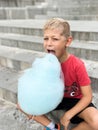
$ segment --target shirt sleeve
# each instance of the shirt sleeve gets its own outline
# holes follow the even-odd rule
[[[76,73],[77,79],[80,86],[86,86],[90,84],[91,82],[91,81],[86,70],[86,68],[83,62],[81,62],[81,63],[78,67],[77,65]]]

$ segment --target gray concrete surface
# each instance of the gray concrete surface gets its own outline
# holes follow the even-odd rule
[[[11,95],[9,95],[9,97],[6,97],[6,100],[2,99],[9,94],[7,93],[9,92],[6,92],[4,96],[4,97],[0,98],[0,130],[43,130],[44,128],[43,126],[36,122],[32,120],[28,120],[28,118],[22,113],[17,109],[16,104],[12,103],[13,102],[10,100],[11,102],[7,101],[8,100],[8,98],[9,100]],[[11,74],[9,70],[10,69],[4,68],[6,69],[2,68],[1,72],[3,72],[5,70],[6,73],[0,73],[0,79],[1,77],[0,83],[4,85],[6,84],[8,86],[4,86],[8,88],[5,89],[11,89],[7,87],[12,87],[9,85],[15,85],[16,82],[12,82],[16,80],[14,79],[17,79],[17,75],[15,71],[13,71],[13,74],[11,69]],[[47,116],[51,119],[56,122],[59,122],[60,117],[61,117],[64,112],[62,111],[53,111],[55,112],[48,113]],[[96,96],[96,100],[94,100],[96,105],[97,105],[96,103],[98,99],[96,93],[95,98]],[[70,130],[70,128],[74,127],[73,123],[72,125],[71,123],[68,130]],[[12,91],[16,93],[16,87],[15,89],[14,86]],[[13,93],[12,98],[14,98],[14,94]],[[62,126],[61,130],[64,130]],[[17,102],[17,97],[15,97],[16,99]],[[0,89],[0,93],[2,93],[1,91]],[[3,91],[4,93],[4,90]]]
[[[35,58],[44,56],[46,54],[43,52],[34,51],[23,49],[17,48],[5,46],[0,46],[0,64],[3,66],[8,67],[13,69],[14,68],[16,70],[23,70],[31,66],[32,62],[36,59]],[[97,84],[98,82],[98,62],[96,61],[83,59],[83,60],[85,64],[89,75],[92,78],[93,82],[92,80],[92,85],[95,90],[98,90]],[[83,52],[80,53],[84,54],[84,50]],[[97,55],[97,52],[96,53]]]
[[[0,96],[2,99],[0,99],[0,130],[43,130],[43,126],[32,120],[28,120],[25,115],[20,112],[20,111],[16,109],[16,105],[14,104],[15,103],[17,103],[17,81],[19,77],[22,73],[23,72],[18,72],[14,70],[0,66]],[[59,111],[57,111],[47,114],[48,117],[57,122],[60,120],[58,120],[64,112],[63,111],[57,112]],[[97,93],[94,93],[94,101],[96,105],[97,107],[98,105],[98,98]],[[70,123],[69,130],[70,130],[71,127],[73,127],[72,123],[71,125]],[[3,98],[7,100],[5,101],[4,99],[3,101]],[[11,102],[15,102],[13,103],[11,103]],[[9,103],[8,100],[10,101]],[[61,129],[63,130],[63,128]]]
[[[17,109],[16,105],[12,103],[0,98],[0,130],[43,130],[44,128],[44,126],[43,126],[32,119],[30,120],[22,113]],[[54,111],[56,112],[48,113],[47,116],[54,121],[55,120],[56,122],[56,120],[58,121],[60,120],[57,120],[59,116],[59,119],[63,113],[63,111],[60,111],[58,114],[58,111]],[[69,130],[76,125],[70,124],[68,130]],[[63,127],[64,126],[61,126],[61,130],[64,130]]]
[[[8,33],[0,33],[0,44],[5,46],[16,47],[24,49],[26,49],[38,51],[44,51],[43,44],[43,37],[34,36],[32,35],[33,36],[27,35],[23,35]],[[70,52],[81,58],[85,58],[84,59],[97,61],[98,59],[97,57],[98,53],[97,55],[98,48],[98,44],[97,40],[96,42],[93,41],[89,42],[85,41],[73,40],[73,41],[69,48],[67,48],[71,51]]]
[[[15,104],[13,104],[2,99],[0,99],[0,130],[43,130],[43,126],[42,126],[38,123],[32,120],[28,120],[28,118],[17,109]]]
[[[31,20],[1,20],[0,23],[0,32],[3,33],[10,33],[19,34],[35,36],[43,36],[43,27],[46,21],[47,20],[42,19],[38,20],[39,19],[33,19]],[[68,21],[71,27],[71,29],[72,35],[74,40],[78,40],[91,41],[98,41],[98,22],[96,21],[82,21],[84,20],[78,21],[77,21],[72,20]]]

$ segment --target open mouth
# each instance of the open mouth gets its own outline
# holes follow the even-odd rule
[[[55,54],[55,50],[49,50],[48,48],[47,52],[50,53]]]

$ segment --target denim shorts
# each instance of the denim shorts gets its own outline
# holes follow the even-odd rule
[[[63,98],[62,102],[59,104],[55,110],[65,110],[65,111],[69,110],[77,104],[80,99],[76,99],[75,97],[75,99],[69,98]],[[72,123],[76,124],[81,122],[84,120],[82,118],[78,117],[78,114],[79,114],[84,110],[89,107],[95,107],[96,108],[93,103],[90,103],[87,107],[73,117],[71,120],[71,124]]]

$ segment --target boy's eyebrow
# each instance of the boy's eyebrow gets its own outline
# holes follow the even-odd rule
[[[58,36],[52,35],[54,36],[50,36],[53,38],[60,38]],[[48,38],[48,36],[44,36],[44,38]]]

